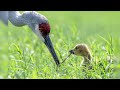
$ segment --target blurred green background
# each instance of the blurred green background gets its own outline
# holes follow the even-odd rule
[[[104,37],[105,39],[109,41],[109,36],[113,36],[112,37],[113,59],[114,63],[112,67],[114,68],[114,76],[111,78],[120,78],[120,12],[118,11],[37,11],[40,13],[44,15],[48,18],[51,28],[50,36],[56,51],[60,59],[60,53],[59,55],[60,52],[63,58],[67,55],[66,53],[77,44],[80,43],[85,43],[89,45],[93,52],[100,57],[102,57],[102,46],[106,44],[104,40],[99,37],[100,36]],[[0,78],[7,78],[11,77],[15,75],[14,72],[16,72],[16,69],[21,68],[19,64],[15,63],[17,62],[12,60],[23,60],[21,55],[16,51],[23,52],[24,49],[25,51],[25,58],[28,58],[31,53],[35,53],[31,60],[33,60],[33,62],[38,62],[42,69],[42,63],[44,68],[47,65],[44,63],[52,63],[49,65],[54,66],[54,60],[53,62],[52,58],[44,45],[35,34],[31,31],[29,27],[26,26],[22,27],[17,27],[13,26],[9,21],[9,25],[7,28],[1,21],[0,23],[0,51]],[[45,59],[46,55],[47,56],[51,58],[47,58],[48,60]],[[28,68],[33,70],[35,70],[30,67],[33,67],[31,66]],[[40,59],[41,58],[40,62],[36,59]],[[32,79],[36,76],[31,76]],[[99,51],[95,53],[95,50]],[[17,51],[16,47],[18,47]],[[37,66],[33,66],[35,68]],[[26,70],[27,73],[27,69],[23,69]],[[22,12],[23,11],[19,12],[22,13]],[[72,59],[74,59],[73,56]],[[28,78],[30,78],[29,75]],[[53,68],[55,67],[50,67]]]

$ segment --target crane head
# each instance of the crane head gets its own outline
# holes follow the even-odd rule
[[[39,25],[39,30],[44,40],[43,41],[49,50],[54,59],[54,60],[58,66],[60,63],[56,54],[53,46],[49,36],[50,31],[50,27],[49,23],[42,23],[40,24]]]
[[[51,41],[49,36],[50,30],[50,25],[47,18],[44,16],[34,11],[30,12],[32,11],[27,11],[23,13],[22,18],[26,19],[25,20],[25,23],[29,26],[38,37],[42,40],[49,50],[56,64],[59,65],[60,63],[57,56]]]
[[[49,36],[50,30],[50,25],[47,18],[44,16],[36,12],[32,12],[32,14],[33,16],[29,18],[32,18],[29,20],[32,20],[30,24],[31,25],[27,24],[32,28],[33,32],[35,32],[37,35],[44,43],[47,47],[51,54],[56,64],[57,65],[61,64],[60,63],[57,56],[53,46],[51,40]],[[34,20],[33,18],[34,17]]]

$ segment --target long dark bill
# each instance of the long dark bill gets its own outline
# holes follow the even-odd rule
[[[46,42],[44,42],[47,47],[49,50],[57,66],[60,64],[60,63],[56,54],[54,48],[50,39],[49,35],[47,35],[44,37],[45,41]]]

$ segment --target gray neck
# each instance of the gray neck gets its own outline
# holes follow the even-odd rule
[[[24,20],[19,12],[20,11],[9,11],[8,14],[8,18],[11,23],[16,26],[24,26],[25,24]]]

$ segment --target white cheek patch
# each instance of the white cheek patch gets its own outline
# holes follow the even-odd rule
[[[35,26],[35,32],[40,39],[44,42],[45,42],[44,38],[42,36],[40,31],[39,30],[39,25],[37,23]]]

